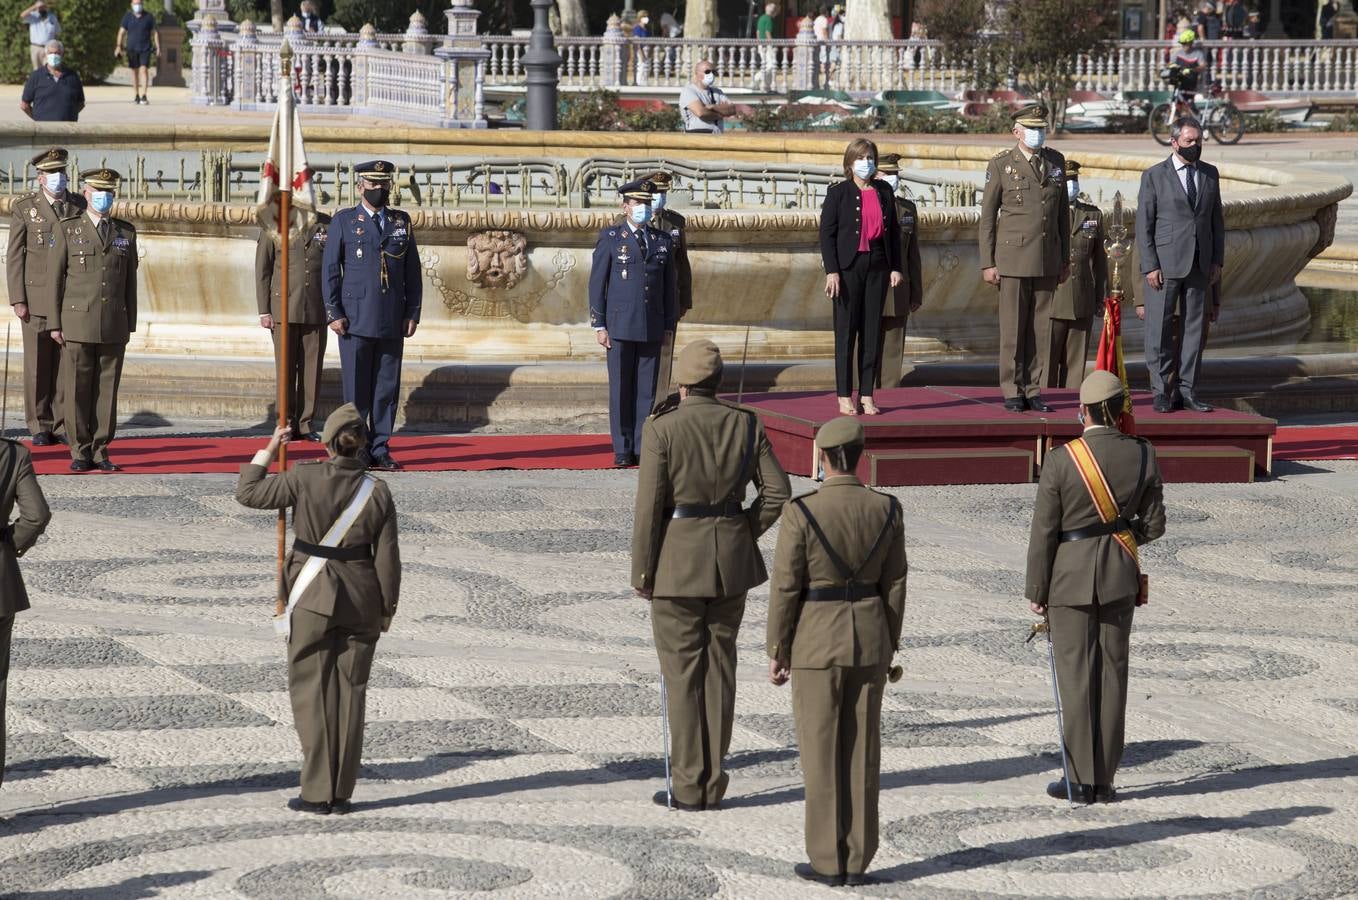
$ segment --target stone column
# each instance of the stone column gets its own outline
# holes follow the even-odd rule
[[[448,35],[443,46],[434,51],[435,55],[445,60],[445,104],[443,125],[452,127],[487,128],[484,112],[484,81],[486,64],[491,54],[475,31],[480,13],[473,5],[473,0],[452,0],[452,6],[445,11],[448,24]]]
[[[600,52],[600,67],[602,83],[601,87],[614,88],[625,85],[627,70],[626,61],[627,43],[620,18],[615,13],[608,18]]]
[[[1280,0],[1270,0],[1269,9],[1269,22],[1263,34],[1263,39],[1284,39],[1288,37],[1283,27]]]
[[[817,55],[817,49],[812,17],[807,16],[800,19],[793,52],[792,89],[798,91],[810,91],[817,89],[820,70]]]
[[[234,75],[235,82],[234,97],[234,105],[239,109],[245,110],[257,108],[260,88],[259,79],[259,62],[261,55],[256,23],[248,19],[241,23],[234,49],[236,60]]]
[[[429,32],[426,19],[417,9],[410,17],[402,45],[402,52],[423,55],[432,55],[435,38]]]
[[[191,102],[196,105],[222,105],[226,103],[224,80],[227,62],[223,57],[227,46],[218,30],[215,16],[207,15],[200,23],[199,29],[192,40],[193,56],[193,81]]]
[[[182,50],[187,33],[173,12],[172,7],[173,0],[166,0],[166,8],[160,19],[158,27],[160,47],[160,52],[157,59],[156,72],[151,83],[155,86],[182,87],[186,85],[183,73]]]
[[[553,35],[548,24],[548,16],[554,0],[531,0],[534,16],[534,23],[530,37],[529,48],[521,61],[527,75],[527,95],[526,124],[528,129],[548,131],[557,129],[557,89],[562,58],[555,48]]]

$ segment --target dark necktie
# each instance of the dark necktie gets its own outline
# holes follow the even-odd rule
[[[377,229],[379,238],[385,235],[385,215],[380,211],[374,214],[374,219]]]
[[[109,237],[110,224],[107,218],[102,218],[99,222],[97,228],[97,233],[101,243],[107,245]]]
[[[1196,209],[1197,199],[1198,194],[1195,176],[1195,167],[1191,165],[1184,167],[1186,186],[1187,199],[1191,208]]]
[[[1030,158],[1030,162],[1037,178],[1040,183],[1043,177],[1043,167],[1041,158],[1038,153],[1034,153]]]
[[[636,232],[643,259],[648,256],[648,250],[647,241],[645,235],[644,228],[637,228]]]

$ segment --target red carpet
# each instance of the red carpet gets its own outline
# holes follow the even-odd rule
[[[1358,459],[1358,426],[1296,426],[1280,427],[1274,438],[1274,458],[1285,460],[1333,460]]]
[[[395,436],[391,442],[392,454],[407,471],[469,471],[499,469],[562,469],[579,470],[611,468],[614,459],[610,440],[607,435],[439,435]],[[234,473],[267,443],[265,437],[193,437],[167,436],[152,438],[117,438],[110,447],[110,458],[130,474]],[[32,448],[37,474],[70,474],[70,454],[64,445]],[[300,442],[288,445],[290,461],[325,458],[324,449],[315,443]]]

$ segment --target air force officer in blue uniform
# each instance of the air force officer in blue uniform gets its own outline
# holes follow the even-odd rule
[[[590,282],[590,317],[598,342],[607,350],[610,420],[615,466],[637,466],[643,425],[654,404],[662,339],[674,330],[678,315],[677,275],[673,240],[668,233],[650,227],[652,184],[640,179],[621,186],[623,222],[601,230],[594,250]]]
[[[422,284],[419,257],[408,213],[387,207],[395,166],[388,161],[372,161],[355,167],[363,202],[334,214],[323,259],[323,295],[329,326],[339,337],[344,402],[353,402],[370,430],[370,466],[390,470],[400,468],[387,449],[396,416],[404,339],[414,335],[421,314]]]

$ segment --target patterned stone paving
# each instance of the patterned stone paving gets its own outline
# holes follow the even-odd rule
[[[521,897],[812,897],[828,893],[790,878],[791,863],[801,860],[802,799],[788,693],[764,681],[765,592],[752,594],[744,624],[730,801],[718,814],[666,814],[648,801],[663,784],[657,678],[646,608],[627,588],[632,473],[495,473],[390,477],[402,519],[405,591],[397,626],[379,645],[357,812],[346,818],[299,817],[282,806],[296,791],[297,756],[279,643],[269,633],[272,518],[238,508],[227,476],[45,479],[56,516],[50,535],[23,564],[36,607],[17,621],[10,695],[9,769],[0,797],[0,893],[37,897],[430,897],[472,893]],[[889,882],[860,890],[864,895],[961,897],[1096,896],[1325,897],[1358,894],[1358,542],[1358,465],[1337,463],[1285,467],[1280,478],[1245,486],[1171,486],[1169,538],[1145,550],[1154,601],[1137,616],[1123,801],[1072,812],[1041,793],[1058,766],[1043,649],[1022,643],[1029,617],[1019,596],[1032,486],[902,489],[912,569],[902,682],[889,689],[883,723],[883,841],[875,866]]]

